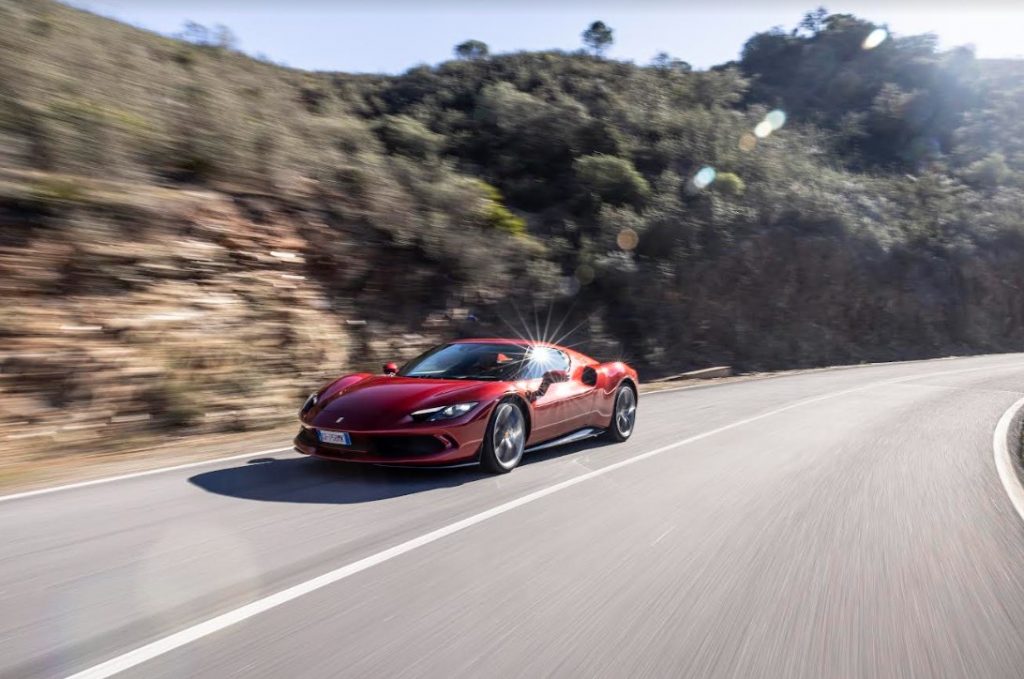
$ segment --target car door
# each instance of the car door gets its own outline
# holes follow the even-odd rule
[[[566,397],[570,392],[569,381],[549,383],[546,389],[540,389],[545,374],[553,370],[564,371],[567,376],[570,369],[569,358],[561,351],[550,347],[536,346],[531,348],[524,372],[523,377],[535,393],[534,400],[534,419],[532,423],[529,440],[531,445],[555,438],[570,431],[575,413]]]
[[[595,381],[588,385],[584,379],[585,371],[589,370],[593,371],[593,368],[578,360],[570,359],[569,381],[563,383],[562,396],[564,400],[568,431],[573,431],[589,425],[592,421],[596,395]]]

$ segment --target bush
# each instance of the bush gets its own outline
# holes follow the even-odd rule
[[[39,180],[33,183],[30,190],[30,195],[39,202],[46,203],[78,203],[86,199],[87,195],[85,190],[80,183],[72,178],[64,178],[57,176],[51,176]]]
[[[440,152],[444,144],[444,137],[434,133],[416,119],[403,115],[385,116],[377,128],[378,134],[390,153],[398,154],[420,159],[426,159],[434,157]]]
[[[614,205],[641,205],[650,193],[650,187],[648,183],[628,160],[610,155],[596,154],[578,159],[575,163],[577,177],[583,186],[602,200]]]
[[[983,159],[970,164],[964,172],[965,179],[970,183],[981,188],[992,189],[1006,182],[1011,172],[1002,153],[994,152]]]
[[[745,191],[746,187],[741,177],[734,173],[730,172],[720,172],[716,175],[713,187],[715,190],[730,196],[741,196]]]
[[[196,402],[195,387],[179,381],[169,379],[164,382],[151,387],[142,394],[141,400],[147,410],[153,413],[157,422],[170,429],[177,429],[189,427],[202,419],[203,411],[200,405]]]
[[[477,184],[485,195],[486,206],[484,216],[485,222],[488,227],[517,236],[526,235],[526,224],[524,220],[516,216],[504,205],[502,195],[496,187],[479,180]]]

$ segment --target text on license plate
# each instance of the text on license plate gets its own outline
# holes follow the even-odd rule
[[[351,444],[351,438],[349,433],[345,432],[326,431],[318,430],[317,433],[319,441],[323,443],[349,446]]]

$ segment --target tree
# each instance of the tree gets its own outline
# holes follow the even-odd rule
[[[651,59],[651,65],[660,69],[667,69],[671,62],[672,58],[670,54],[664,51],[660,51]]]
[[[217,24],[212,31],[212,44],[216,47],[225,50],[234,50],[238,43],[237,38],[230,28],[222,24]]]
[[[226,50],[233,50],[237,45],[237,39],[233,32],[226,25],[218,24],[211,28],[190,20],[185,22],[183,30],[175,36],[193,44],[205,47],[214,47]]]
[[[811,35],[815,35],[822,31],[825,27],[826,20],[828,16],[828,10],[820,5],[817,9],[807,12],[798,25],[798,30],[802,29]]]
[[[489,54],[489,49],[487,44],[479,40],[471,39],[457,45],[453,50],[457,58],[467,60],[477,60],[486,58]]]
[[[674,71],[686,73],[692,71],[692,66],[687,62],[677,58],[673,57],[667,52],[661,51],[652,58],[651,65],[656,68],[663,71]]]
[[[208,28],[200,23],[189,20],[184,23],[182,32],[177,35],[179,38],[197,45],[206,45],[210,44],[210,32]]]
[[[582,37],[585,47],[590,50],[596,56],[601,57],[614,41],[612,29],[601,21],[595,21],[582,33]]]

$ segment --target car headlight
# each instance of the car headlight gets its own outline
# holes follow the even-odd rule
[[[412,418],[417,421],[433,421],[449,419],[461,416],[469,412],[472,408],[476,406],[478,402],[465,402],[446,406],[442,406],[416,411],[411,414]]]
[[[310,411],[316,404],[318,400],[318,393],[314,392],[307,398],[302,407],[300,413],[303,415]]]

